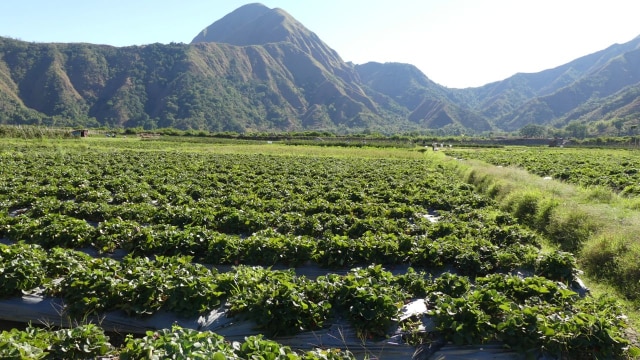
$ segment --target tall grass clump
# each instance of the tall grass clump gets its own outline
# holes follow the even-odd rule
[[[545,234],[547,225],[551,222],[551,218],[554,213],[556,208],[561,204],[556,198],[545,197],[538,202],[537,207],[536,215],[534,221],[534,228],[538,230]]]
[[[499,200],[508,194],[509,194],[512,188],[507,182],[503,181],[489,173],[472,168],[464,174],[464,181],[474,186],[479,191],[494,199]]]
[[[524,224],[532,228],[537,228],[536,224],[538,217],[538,212],[543,199],[543,195],[541,191],[534,189],[528,189],[521,191],[514,191],[506,195],[502,202],[502,209],[512,214],[517,219],[519,223]]]
[[[601,186],[595,186],[587,189],[585,198],[588,201],[599,203],[603,203],[608,204],[614,201],[617,196],[611,189]]]
[[[563,250],[575,253],[579,251],[583,244],[601,227],[597,220],[592,217],[586,212],[574,205],[570,206],[557,206],[549,218],[549,221],[544,230],[550,240],[557,245]]]
[[[640,263],[638,260],[638,254],[640,254],[640,244],[638,244],[633,235],[623,231],[615,232],[600,233],[585,243],[580,253],[580,264],[583,270],[599,280],[619,288],[626,298],[640,302],[637,298],[640,291]]]

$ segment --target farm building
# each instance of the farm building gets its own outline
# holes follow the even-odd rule
[[[75,130],[71,132],[71,135],[74,137],[88,137],[89,131],[88,129],[82,129],[78,130]]]

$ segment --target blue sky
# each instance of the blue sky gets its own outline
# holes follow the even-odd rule
[[[442,85],[455,88],[477,86],[504,79],[518,72],[535,72],[561,65],[578,57],[592,53],[613,44],[626,42],[640,35],[640,2],[636,0],[456,0],[264,0],[260,3],[272,8],[281,7],[302,23],[338,52],[344,60],[360,64],[368,61],[409,63],[415,65],[431,79]],[[0,0],[0,35],[33,42],[82,42],[121,46],[176,42],[188,43],[204,28],[240,6],[257,1],[221,0]]]

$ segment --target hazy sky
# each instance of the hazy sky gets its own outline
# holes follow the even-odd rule
[[[343,60],[361,64],[369,61],[410,63],[416,66],[432,80],[447,87],[458,88],[476,86],[504,79],[518,72],[535,72],[561,65],[574,59],[605,48],[615,43],[624,43],[640,35],[640,1],[635,0],[315,0],[264,0],[260,2],[270,8],[279,7],[288,12],[339,53]],[[253,1],[237,0],[0,0],[0,35],[35,42],[83,42],[121,46],[176,42],[189,43],[201,30],[235,9]]]

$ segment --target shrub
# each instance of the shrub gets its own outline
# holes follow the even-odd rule
[[[529,191],[517,192],[513,192],[508,195],[503,202],[503,207],[520,221],[518,222],[533,227],[538,213],[539,203],[541,201],[542,195],[539,191],[527,190]]]
[[[584,212],[574,207],[570,208],[564,208],[560,211],[556,211],[551,215],[550,220],[545,229],[551,241],[557,244],[563,251],[575,252],[579,250],[582,246],[597,229],[598,227],[594,219]]]
[[[581,252],[581,268],[589,275],[599,279],[612,280],[621,277],[619,266],[622,254],[628,250],[624,239],[613,234],[603,234],[592,239],[586,243]]]
[[[553,214],[555,210],[559,205],[558,201],[554,199],[549,198],[545,198],[538,202],[538,207],[535,219],[534,220],[533,227],[538,230],[542,232],[546,232],[546,227],[550,222]]]

